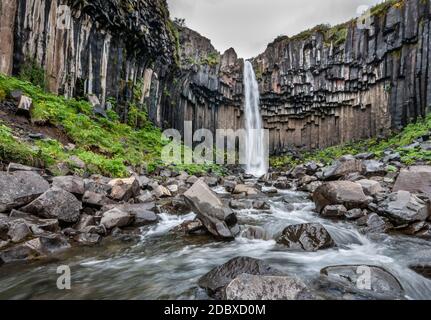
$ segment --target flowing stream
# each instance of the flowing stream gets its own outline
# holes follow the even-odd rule
[[[267,159],[267,149],[265,143],[265,137],[262,124],[262,119],[259,106],[260,101],[260,97],[258,85],[253,67],[249,61],[245,61],[244,66],[244,83],[245,103],[244,107],[246,136],[246,172],[256,177],[259,177],[267,173],[268,168]]]
[[[185,221],[195,219],[195,214],[180,215],[161,214],[159,224],[142,228],[137,241],[130,242],[106,239],[101,246],[90,248],[75,248],[54,260],[18,266],[0,266],[0,299],[207,299],[206,293],[197,287],[198,279],[214,267],[224,263],[237,256],[248,256],[260,259],[290,275],[295,275],[311,286],[319,278],[320,270],[326,266],[352,264],[362,264],[382,266],[395,275],[400,281],[406,292],[406,298],[415,299],[431,299],[431,282],[412,271],[407,266],[419,256],[431,255],[431,246],[429,242],[411,237],[383,235],[367,236],[360,233],[355,225],[351,223],[320,219],[314,211],[314,204],[308,200],[306,194],[294,191],[279,191],[278,195],[265,199],[271,206],[271,210],[267,213],[250,210],[236,211],[242,227],[253,225],[263,227],[274,237],[288,225],[309,222],[320,222],[327,228],[337,244],[337,248],[310,253],[290,251],[278,246],[273,240],[269,241],[248,240],[241,237],[232,242],[218,242],[208,236],[187,236],[173,232],[173,228]],[[56,283],[58,275],[56,271],[59,265],[70,265],[72,277],[72,290],[57,290]],[[316,293],[324,297],[326,293],[317,288]],[[221,197],[230,197],[217,188]],[[286,200],[291,204],[290,209],[286,205]]]

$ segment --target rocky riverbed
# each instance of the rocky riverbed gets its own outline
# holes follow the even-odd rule
[[[210,175],[198,177],[161,168],[151,175],[132,174],[128,179],[111,179],[100,176],[79,177],[75,176],[52,177],[48,171],[11,163],[0,174],[0,298],[19,298],[192,299],[431,299],[431,225],[430,221],[431,167],[423,165],[407,167],[399,163],[399,154],[388,151],[383,159],[375,159],[373,154],[346,155],[326,167],[313,161],[284,172],[273,171],[258,179],[234,170],[231,176],[219,177]],[[57,266],[70,265],[72,276],[72,290],[57,290]],[[358,286],[364,274],[370,274],[369,286]]]

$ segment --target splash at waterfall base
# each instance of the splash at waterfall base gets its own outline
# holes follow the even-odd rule
[[[215,133],[208,129],[199,129],[193,132],[193,123],[187,120],[184,124],[184,134],[175,129],[165,130],[162,135],[162,139],[166,142],[166,146],[162,149],[161,156],[162,162],[166,165],[216,164],[219,165],[240,165],[246,168],[269,168],[269,131],[265,129],[241,129],[237,130],[229,129],[217,129]],[[250,137],[260,142],[258,153],[254,148],[250,148]],[[255,173],[247,172],[259,177],[265,174],[267,169],[264,169]]]

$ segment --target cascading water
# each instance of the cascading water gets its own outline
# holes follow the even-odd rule
[[[260,99],[258,84],[255,75],[252,65],[249,61],[245,61],[244,68],[244,78],[245,100],[245,118],[246,140],[246,172],[254,176],[259,177],[267,173],[268,168],[267,159],[267,149],[265,145],[265,136],[262,129],[262,120],[259,107]]]

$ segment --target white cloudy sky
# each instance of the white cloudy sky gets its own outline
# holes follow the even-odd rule
[[[221,52],[233,46],[240,57],[248,58],[253,57],[264,51],[266,45],[279,35],[293,35],[318,24],[325,23],[335,24],[343,22],[353,17],[358,16],[357,11],[360,6],[373,5],[381,2],[384,0],[168,0],[171,16],[186,19],[186,25],[212,40],[213,45]]]

